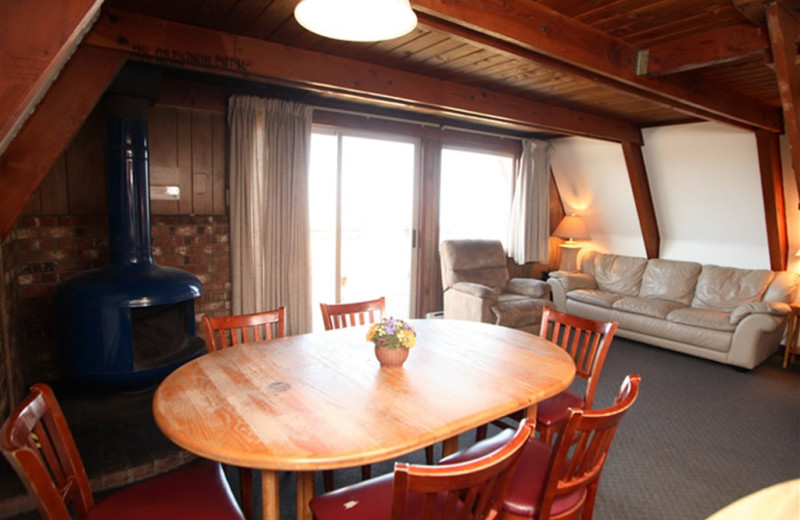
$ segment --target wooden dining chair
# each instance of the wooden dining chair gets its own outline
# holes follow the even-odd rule
[[[257,313],[230,316],[214,317],[205,314],[202,319],[209,352],[212,352],[237,345],[273,339],[279,337],[285,337],[285,307],[279,307],[278,309]],[[242,505],[246,518],[252,518],[253,506],[253,481],[251,469],[239,467],[240,486]]]
[[[45,384],[34,384],[29,394],[9,416],[0,429],[0,449],[36,502],[40,516],[50,520],[72,520],[71,509],[82,520],[160,520],[193,519],[244,520],[243,516],[228,485],[220,464],[203,460],[134,484],[113,493],[100,502],[95,503],[84,466],[61,408],[51,388]]]
[[[522,450],[530,438],[533,428],[524,420],[507,442],[481,457],[477,457],[463,463],[444,466],[417,465],[396,462],[393,473],[362,482],[313,498],[309,505],[316,520],[370,520],[379,519],[402,520],[452,520],[466,518],[473,520],[494,519],[500,510]]]
[[[266,340],[285,336],[285,307],[279,307],[278,309],[257,313],[229,316],[215,317],[204,315],[202,320],[209,351],[214,351],[244,343]]]
[[[331,330],[375,323],[382,318],[385,312],[385,296],[375,299],[356,302],[333,304],[320,303],[325,330]],[[333,471],[323,471],[323,478],[325,492],[333,489]],[[366,465],[361,468],[363,481],[371,478],[371,467]],[[433,463],[433,450],[430,446],[426,451],[429,465]]]
[[[538,403],[536,417],[536,429],[542,442],[551,443],[552,435],[568,408],[591,409],[602,369],[610,346],[618,325],[616,322],[600,322],[563,313],[545,306],[543,310],[540,336],[560,346],[571,356],[576,366],[576,378],[583,379],[583,392],[579,393],[572,389],[567,389],[552,397]],[[493,423],[500,427],[511,427],[510,423],[501,419]],[[478,429],[478,441],[486,436],[486,426]],[[520,420],[524,412],[517,412],[509,417],[514,420]]]
[[[385,310],[385,298],[381,297],[376,299],[356,302],[333,304],[320,303],[325,330],[330,330],[374,323],[383,317]]]
[[[637,398],[641,379],[639,375],[629,375],[624,380],[613,404],[608,408],[600,410],[568,409],[563,421],[558,421],[555,444],[548,444],[536,439],[529,439],[524,448],[503,505],[500,520],[559,520],[572,519],[591,520],[601,473],[620,422]],[[442,459],[439,465],[460,464],[482,457],[505,444],[514,433],[513,429],[507,429],[497,435],[479,442],[462,451]]]

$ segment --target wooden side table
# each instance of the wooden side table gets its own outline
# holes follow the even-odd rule
[[[787,368],[790,357],[793,362],[794,360],[794,356],[800,353],[800,348],[797,343],[800,330],[800,303],[793,303],[791,306],[791,311],[787,319],[787,330],[785,350],[783,362],[783,368]]]

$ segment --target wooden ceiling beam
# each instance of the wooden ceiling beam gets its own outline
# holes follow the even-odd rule
[[[38,0],[34,2],[13,0],[0,0],[0,17],[3,27],[0,36],[0,102],[0,157],[4,153],[11,141],[31,114],[76,49],[81,40],[99,14],[103,0]]]
[[[58,158],[76,134],[125,61],[126,55],[117,51],[103,49],[79,47],[6,150],[0,159],[0,243],[5,239],[30,198],[56,162]]]
[[[780,151],[779,135],[764,131],[755,132],[765,214],[766,230],[771,270],[783,270],[787,269],[789,241],[788,235]]]
[[[647,49],[646,70],[640,72],[650,76],[659,76],[692,70],[743,59],[755,55],[767,55],[770,48],[769,38],[764,28],[746,23],[653,46]]]
[[[660,233],[642,151],[640,143],[622,142],[622,149],[627,168],[647,258],[658,258],[660,254]]]
[[[790,148],[793,168],[799,196],[800,193],[800,71],[795,63],[798,52],[794,40],[796,36],[795,31],[795,21],[792,15],[784,9],[780,3],[774,2],[765,6],[765,12],[778,84],[783,110],[784,122]]]
[[[486,123],[521,126],[537,131],[583,136],[615,141],[642,141],[640,130],[630,123],[535,101],[522,97],[500,94],[454,82],[317,52],[125,12],[109,10],[100,19],[86,38],[85,43],[96,47],[126,51],[134,59],[165,66],[190,69],[313,90],[345,99],[370,102]]]
[[[751,128],[759,128],[780,133],[782,129],[779,111],[762,103],[708,83],[695,83],[676,78],[652,78],[636,74],[639,49],[619,39],[611,37],[587,25],[569,18],[538,3],[509,0],[502,2],[486,2],[482,0],[412,0],[412,5],[417,11],[491,36],[497,40],[515,44],[543,57],[543,65],[554,59],[571,65],[592,75],[598,74],[612,80],[608,85],[618,84],[632,87],[646,99],[657,98],[660,103],[690,115]]]

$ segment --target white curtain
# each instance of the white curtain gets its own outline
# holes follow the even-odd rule
[[[232,268],[232,314],[247,314],[286,306],[287,334],[297,334],[311,331],[310,238],[308,214],[308,172],[311,132],[312,108],[298,103],[246,96],[231,96],[228,107],[230,150],[229,158]]]
[[[549,142],[529,139],[524,139],[522,143],[522,154],[516,178],[512,203],[509,236],[509,254],[519,266],[530,261],[545,263],[549,261],[549,184],[550,158],[554,149]]]

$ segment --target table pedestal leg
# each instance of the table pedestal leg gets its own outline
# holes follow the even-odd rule
[[[525,417],[528,421],[528,422],[533,428],[531,435],[531,438],[535,438],[536,428],[537,405],[535,404],[529,406],[525,411]]]
[[[296,502],[297,511],[297,520],[312,520],[313,516],[309,506],[309,502],[314,496],[314,472],[306,471],[296,473],[297,503]]]
[[[263,520],[280,520],[279,482],[278,471],[262,470],[262,516]]]
[[[443,441],[442,446],[442,457],[445,457],[454,453],[458,450],[459,437],[455,436],[447,439]]]

